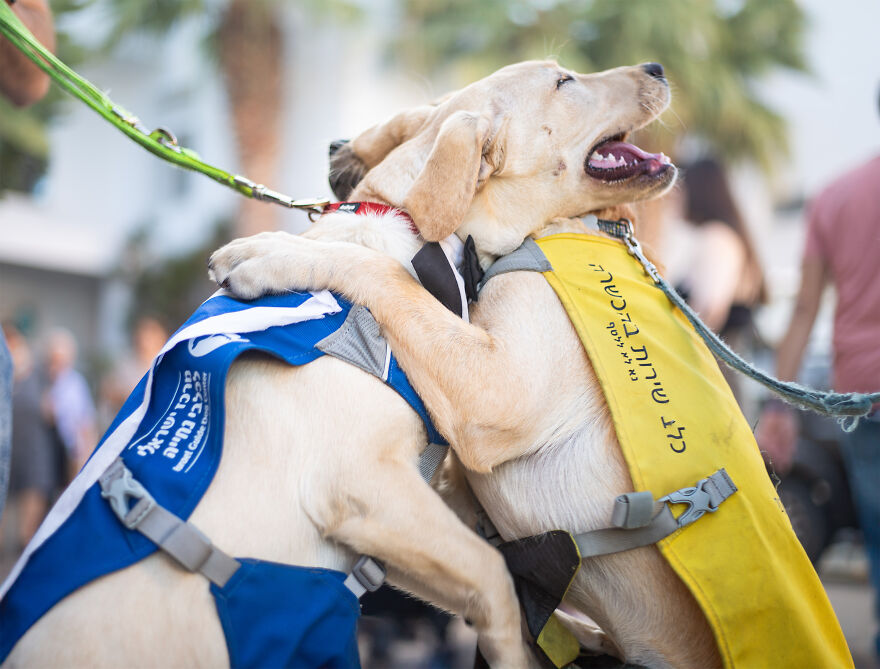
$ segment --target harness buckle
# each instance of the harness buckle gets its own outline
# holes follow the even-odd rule
[[[707,477],[699,481],[696,486],[684,488],[673,492],[659,499],[658,501],[673,504],[687,504],[689,508],[676,519],[680,528],[690,524],[698,519],[708,512],[715,512],[723,499],[714,498],[705,488],[710,479]]]
[[[353,567],[346,581],[347,586],[352,577],[360,586],[365,592],[373,592],[379,589],[385,581],[386,571],[383,565],[369,556],[365,555],[361,555]],[[356,596],[360,597],[362,593],[355,592]]]
[[[102,498],[107,499],[113,511],[126,528],[132,530],[136,529],[139,524],[156,505],[155,499],[150,494],[133,476],[121,459],[117,458],[99,479]],[[129,506],[129,500],[135,500],[134,506]]]

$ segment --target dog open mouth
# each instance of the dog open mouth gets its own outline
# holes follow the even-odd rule
[[[610,139],[604,140],[591,151],[585,165],[585,171],[588,176],[606,182],[614,182],[645,174],[650,176],[654,176],[664,171],[673,164],[664,153],[654,154],[646,152],[634,145],[623,141],[624,135],[619,135]]]

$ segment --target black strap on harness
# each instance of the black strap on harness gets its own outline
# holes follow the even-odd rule
[[[515,589],[524,613],[527,626],[534,639],[538,639],[553,613],[562,601],[580,566],[581,557],[572,535],[562,530],[555,530],[549,532],[501,544],[498,549],[504,557],[509,571],[513,577]]]
[[[464,243],[463,262],[459,272],[464,284],[464,299],[462,299],[461,288],[456,278],[456,269],[452,265],[438,242],[426,242],[412,259],[412,264],[420,282],[441,304],[460,317],[466,316],[462,311],[468,302],[476,300],[478,295],[477,287],[484,275],[477,258],[474,242],[470,235]]]

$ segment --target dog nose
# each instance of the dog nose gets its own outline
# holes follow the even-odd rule
[[[662,65],[658,63],[647,63],[642,65],[643,70],[649,75],[655,78],[660,79],[664,79],[664,69]]]
[[[330,157],[331,157],[341,148],[351,140],[345,139],[338,139],[330,143],[328,152]]]

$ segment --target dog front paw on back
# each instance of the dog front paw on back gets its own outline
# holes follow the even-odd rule
[[[265,280],[266,268],[265,259],[261,258],[244,259],[229,253],[224,253],[225,247],[212,255],[208,263],[210,279],[214,281],[221,287],[241,299],[252,300],[267,294],[285,292],[281,286],[272,286],[273,282]]]

